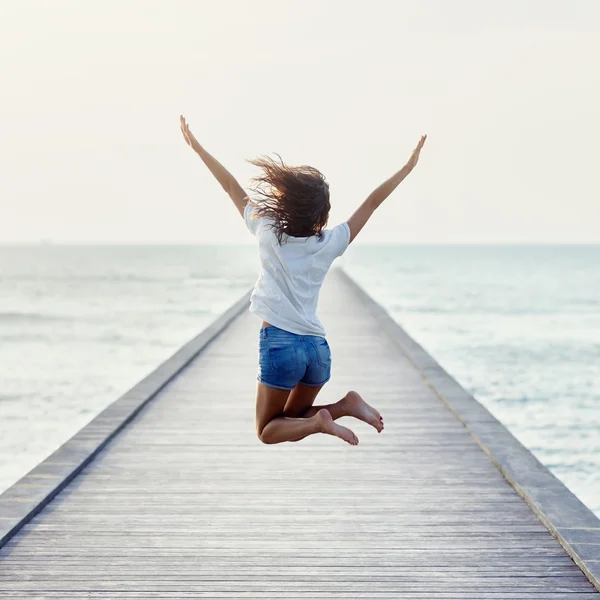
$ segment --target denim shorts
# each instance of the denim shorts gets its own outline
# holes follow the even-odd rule
[[[318,336],[294,334],[273,326],[269,326],[260,330],[259,337],[259,356],[258,381],[268,386],[286,390],[291,390],[299,383],[309,386],[319,386],[324,384],[330,379],[331,367],[331,353],[330,348],[325,338]]]

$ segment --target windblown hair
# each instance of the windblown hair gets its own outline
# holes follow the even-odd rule
[[[329,186],[321,172],[314,168],[306,165],[295,167],[285,165],[278,154],[279,162],[266,156],[248,161],[262,170],[262,174],[252,179],[256,193],[257,215],[271,218],[280,245],[285,236],[300,237],[309,237],[313,235],[321,235],[321,231],[327,224],[330,208]]]

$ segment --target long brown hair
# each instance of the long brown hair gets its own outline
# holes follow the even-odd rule
[[[257,215],[271,217],[279,243],[282,243],[284,235],[295,237],[308,237],[314,235],[320,235],[328,220],[330,208],[329,186],[321,172],[314,168],[306,165],[294,167],[286,165],[278,154],[279,161],[265,156],[247,161],[263,170],[261,174],[252,179],[256,193]]]

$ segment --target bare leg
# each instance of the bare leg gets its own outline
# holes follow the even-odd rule
[[[353,417],[363,421],[372,426],[380,433],[384,428],[383,419],[378,411],[365,402],[363,398],[356,391],[349,391],[344,398],[333,404],[313,406],[314,401],[323,386],[308,386],[299,383],[290,393],[284,408],[284,415],[290,417],[296,417],[309,418],[315,415],[321,410],[326,409],[334,421],[342,417]]]
[[[299,383],[290,393],[284,408],[284,415],[290,417],[302,417],[307,418],[315,415],[319,410],[312,410],[310,414],[306,414],[312,407],[317,396],[324,386],[309,386]],[[334,420],[340,417],[337,413],[339,412],[336,407],[336,404],[330,404],[332,405],[320,406],[319,409],[324,408],[330,411],[331,416]]]
[[[276,417],[267,423],[259,436],[262,441],[267,444],[273,444],[290,441],[299,441],[312,434],[317,433],[324,433],[338,437],[352,445],[358,445],[358,439],[354,433],[349,429],[335,423],[327,410],[323,409],[313,416],[307,419],[301,418]]]
[[[334,423],[330,414],[325,410],[319,411],[307,418],[297,418],[284,416],[284,411],[290,392],[286,390],[281,390],[258,383],[256,413],[256,419],[257,433],[260,440],[267,444],[274,444],[289,441],[297,441],[315,433],[324,433],[338,437],[353,445],[357,444],[358,440],[352,431]]]
[[[383,419],[378,411],[365,402],[363,398],[356,391],[349,391],[344,398],[333,404],[322,406],[312,406],[301,413],[301,417],[309,418],[324,408],[328,410],[334,420],[346,416],[357,418],[372,426],[380,433],[384,428]]]

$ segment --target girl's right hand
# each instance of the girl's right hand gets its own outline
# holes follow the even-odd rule
[[[406,168],[408,172],[412,171],[418,162],[419,158],[420,152],[427,138],[427,134],[421,137],[421,138],[417,146],[414,150],[409,160],[406,164],[405,168]]]
[[[182,133],[186,142],[196,153],[200,153],[202,147],[196,139],[190,130],[186,122],[184,117],[180,114],[180,125]]]

